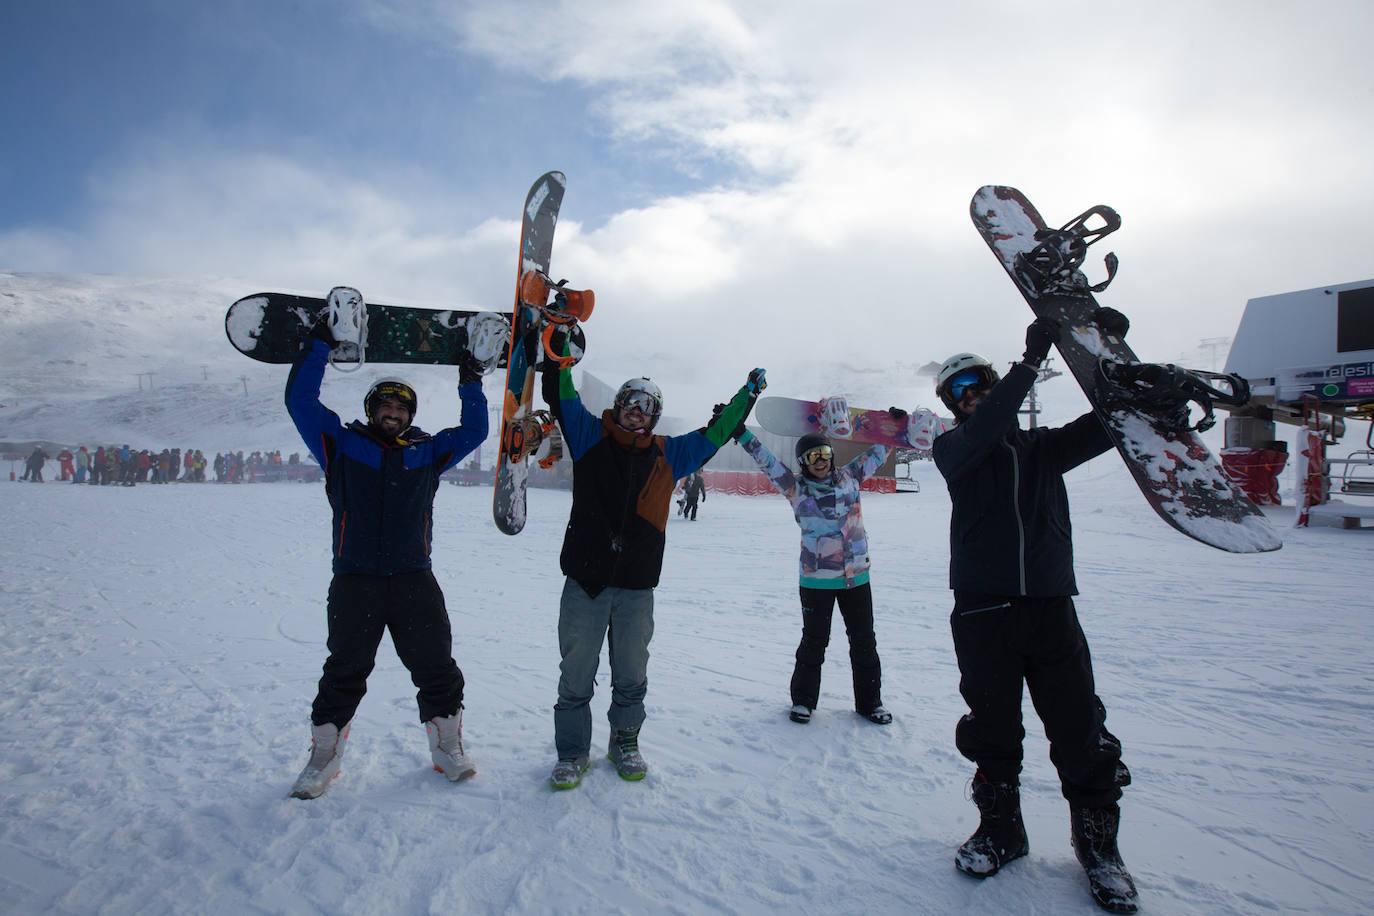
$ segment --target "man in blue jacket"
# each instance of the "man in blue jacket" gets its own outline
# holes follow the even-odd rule
[[[1114,447],[1107,430],[1092,411],[1060,428],[1019,429],[1018,410],[1037,378],[1039,366],[1062,332],[1058,322],[1040,317],[1028,327],[1026,353],[1002,380],[986,360],[967,352],[947,359],[937,378],[937,394],[954,413],[956,426],[935,440],[932,455],[951,496],[950,583],[955,595],[951,626],[961,676],[960,691],[970,709],[956,727],[956,747],[977,765],[972,797],[980,812],[979,828],[956,852],[956,867],[973,877],[986,878],[1029,849],[1018,800],[1022,760],[1022,684],[1026,685],[1051,745],[1050,755],[1071,810],[1071,839],[1098,905],[1115,913],[1135,913],[1137,892],[1117,849],[1121,788],[1130,782],[1119,742],[1105,727],[1105,708],[1097,696],[1089,649],[1071,597],[1076,595],[1069,510],[1062,474]],[[1100,325],[1123,337],[1128,323],[1118,311],[1102,308],[1097,319]]]
[[[395,378],[374,383],[364,402],[366,420],[346,425],[318,399],[332,345],[325,330],[307,340],[292,368],[284,394],[288,411],[312,455],[325,472],[326,493],[333,511],[333,576],[327,598],[329,652],[312,709],[312,754],[290,793],[295,798],[318,798],[338,771],[351,720],[364,694],[383,632],[389,629],[396,651],[416,684],[420,719],[426,726],[434,767],[454,782],[475,775],[475,766],[464,753],[460,734],[464,679],[452,656],[451,628],[442,592],[432,572],[430,557],[434,498],[441,474],[475,449],[488,435],[486,400],[481,385],[482,366],[469,356],[459,367],[460,424],[431,436],[413,425],[418,402],[413,387]]]

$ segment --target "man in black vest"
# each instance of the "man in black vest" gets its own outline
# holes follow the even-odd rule
[[[643,780],[648,770],[637,745],[647,689],[648,645],[653,633],[653,596],[661,571],[671,499],[676,481],[701,468],[743,423],[759,391],[765,387],[764,370],[755,368],[731,401],[707,427],[671,438],[652,433],[662,413],[663,397],[656,384],[647,378],[630,379],[618,390],[613,407],[596,416],[585,408],[573,384],[570,369],[548,369],[543,375],[543,396],[562,428],[567,451],[573,463],[573,498],[559,565],[566,577],[560,604],[559,641],[562,658],[555,715],[555,739],[559,758],[549,780],[555,789],[576,787],[589,764],[592,724],[590,707],[602,645],[609,640],[613,696],[608,716],[612,732],[608,754],[622,779]]]

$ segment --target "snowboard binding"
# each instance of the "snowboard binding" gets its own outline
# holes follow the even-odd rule
[[[595,303],[595,296],[592,290],[576,290],[567,288],[567,279],[555,281],[541,271],[533,269],[524,272],[520,279],[520,304],[540,310],[544,325],[541,337],[546,356],[559,368],[568,368],[577,362],[585,348],[585,340],[577,325],[591,316]],[[578,352],[565,356],[557,351],[553,340],[554,332],[559,329],[565,330],[569,341]],[[550,302],[550,292],[554,296]]]
[[[1118,229],[1122,221],[1115,210],[1104,205],[1096,205],[1058,229],[1038,229],[1034,237],[1039,244],[1031,250],[1018,254],[1015,259],[1016,277],[1024,288],[1038,295],[1046,293],[1079,293],[1100,292],[1108,286],[1116,274],[1120,262],[1114,253],[1108,253],[1104,258],[1108,274],[1106,279],[1091,286],[1080,269],[1086,257],[1088,247]],[[1101,222],[1088,225],[1095,217]]]
[[[538,410],[526,416],[514,419],[507,423],[502,433],[502,447],[508,461],[512,463],[519,463],[532,454],[540,454],[538,461],[540,467],[549,468],[562,457],[562,440],[552,416],[546,411]]]
[[[1154,428],[1162,434],[1175,436],[1191,431],[1202,432],[1215,425],[1213,405],[1242,406],[1249,401],[1250,392],[1248,382],[1238,375],[1184,369],[1172,364],[1135,363],[1129,364],[1102,359],[1098,363],[1096,374],[1098,401],[1109,409],[1120,407],[1131,408],[1147,416]],[[1197,403],[1204,414],[1195,424],[1190,424],[1190,405]]]
[[[823,433],[831,437],[849,440],[854,432],[847,400],[843,395],[826,398],[822,398],[819,402],[820,409],[819,424]]]
[[[546,274],[538,270],[527,270],[522,274],[520,282],[520,297],[522,304],[539,309],[546,320],[558,324],[572,324],[590,318],[595,305],[595,296],[592,290],[576,290],[568,288],[566,279],[554,281]],[[548,300],[551,292],[554,301]]]
[[[329,364],[339,371],[357,371],[365,362],[367,335],[367,316],[366,305],[360,292],[354,288],[340,286],[332,288],[327,298],[326,326],[335,343],[329,355]],[[349,369],[342,368],[341,362],[354,363]]]
[[[585,353],[585,335],[580,326],[575,324],[571,326],[556,324],[546,324],[541,333],[544,355],[538,366],[542,369],[545,361],[551,361],[558,369],[569,368],[577,363]],[[569,352],[565,355],[558,352],[562,347],[561,341],[555,340],[555,335],[560,331],[566,334],[567,348]]]
[[[493,313],[487,313],[468,321],[466,328],[466,347],[481,366],[483,375],[490,374],[497,366],[500,357],[504,351],[510,335],[509,325],[504,318]]]

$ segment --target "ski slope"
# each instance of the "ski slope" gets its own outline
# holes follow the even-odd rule
[[[656,614],[643,749],[651,771],[644,783],[626,783],[599,757],[576,791],[550,791],[557,670],[558,554],[569,494],[532,490],[529,525],[519,537],[500,536],[490,521],[490,491],[443,485],[436,500],[435,571],[448,597],[457,660],[467,679],[465,738],[480,775],[456,786],[431,769],[411,683],[386,639],[350,737],[342,774],[323,798],[305,803],[285,796],[308,753],[308,710],[325,652],[324,596],[329,578],[328,508],[320,485],[288,484],[103,487],[0,482],[4,574],[0,584],[0,895],[5,913],[516,913],[808,914],[1097,913],[1070,847],[1067,813],[1030,703],[1023,802],[1032,853],[983,883],[956,873],[952,853],[977,823],[966,787],[973,768],[953,748],[954,725],[964,710],[947,622],[947,495],[932,466],[920,464],[921,493],[864,497],[889,728],[853,714],[844,635],[837,620],[816,717],[805,727],[787,721],[787,686],[800,625],[796,588],[797,528],[784,499],[709,495],[696,522],[672,518]],[[1121,849],[1139,887],[1144,914],[1367,913],[1373,891],[1374,656],[1367,582],[1374,532],[1290,528],[1292,509],[1268,510],[1287,542],[1276,554],[1229,556],[1181,537],[1153,516],[1113,454],[1070,474],[1083,618],[1103,699],[1135,780],[1124,796]],[[604,662],[595,699],[595,749],[605,749],[609,678]]]

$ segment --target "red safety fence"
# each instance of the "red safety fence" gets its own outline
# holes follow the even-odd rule
[[[1286,464],[1288,456],[1285,451],[1275,449],[1228,447],[1220,451],[1221,462],[1227,475],[1257,505],[1280,505],[1278,476]]]
[[[770,494],[774,494],[778,492],[766,476],[756,471],[725,471],[703,470],[703,476],[708,492],[750,496]],[[870,477],[863,482],[861,490],[865,492],[896,493],[897,489],[895,478],[881,477]]]

